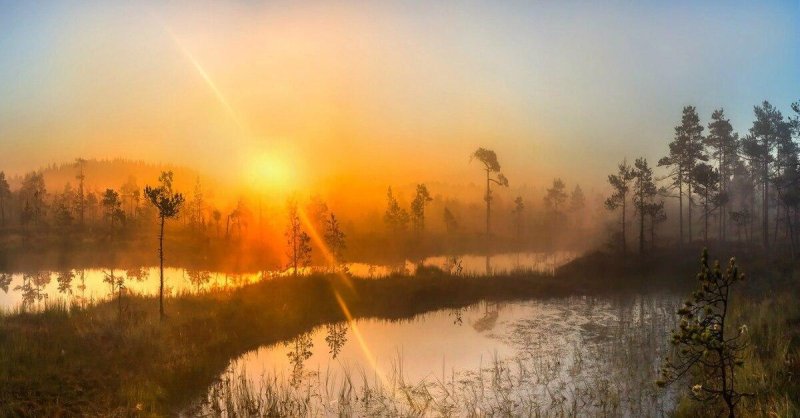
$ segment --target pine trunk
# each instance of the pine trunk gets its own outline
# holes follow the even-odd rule
[[[163,320],[165,316],[164,309],[164,256],[163,247],[164,229],[165,219],[162,214],[160,225],[159,241],[160,277],[159,300],[159,306],[160,320],[164,321]]]

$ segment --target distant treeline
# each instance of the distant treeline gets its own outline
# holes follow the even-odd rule
[[[605,203],[607,208],[619,214],[619,229],[613,234],[610,244],[623,252],[627,250],[630,231],[627,227],[631,217],[635,218],[635,232],[640,253],[655,245],[658,225],[666,220],[665,199],[676,201],[676,230],[674,236],[679,246],[701,239],[707,246],[710,241],[756,246],[767,250],[780,248],[795,256],[798,250],[800,218],[798,211],[800,205],[800,101],[791,104],[792,116],[786,117],[768,101],[754,107],[754,120],[747,134],[741,136],[735,132],[723,109],[714,110],[705,129],[694,106],[686,106],[664,157],[660,158],[657,165],[667,171],[663,177],[655,176],[652,167],[645,158],[637,158],[633,165],[624,159],[608,180],[613,190]]]

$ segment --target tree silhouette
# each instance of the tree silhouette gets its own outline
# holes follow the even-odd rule
[[[329,352],[334,360],[336,359],[342,348],[347,341],[347,323],[341,322],[327,325],[327,335],[325,339],[330,351]]]
[[[706,161],[707,157],[704,152],[702,132],[703,128],[699,122],[699,117],[694,106],[687,106],[683,108],[681,125],[675,127],[675,134],[674,139],[669,145],[669,154],[658,161],[659,166],[669,167],[670,171],[667,176],[672,180],[670,186],[674,189],[678,188],[679,208],[679,246],[684,243],[684,230],[683,205],[684,196],[688,197],[688,220],[689,238],[691,242],[692,232],[692,217],[691,213],[692,201],[692,186],[690,178],[693,167],[700,161]]]
[[[201,183],[199,178],[197,176],[191,202],[189,206],[189,215],[191,227],[197,230],[202,230],[205,226],[205,220],[204,216],[205,206],[205,200]]]
[[[645,212],[650,221],[650,246],[651,250],[655,248],[656,228],[657,225],[667,220],[666,213],[664,207],[664,201],[662,200],[658,202],[651,202],[645,206]]]
[[[195,287],[195,293],[200,293],[202,287],[210,282],[212,277],[210,271],[203,270],[187,269],[187,278],[190,283]]]
[[[139,203],[141,196],[141,190],[137,184],[135,176],[129,176],[127,180],[120,188],[120,199],[124,205],[126,199],[128,203],[127,212],[127,217],[130,221],[136,219],[139,208]],[[123,212],[126,210],[123,207]]]
[[[514,228],[515,238],[517,246],[521,245],[522,240],[522,236],[524,228],[524,216],[525,206],[522,198],[523,197],[519,196],[514,199],[514,208],[512,211],[512,217]]]
[[[729,199],[729,192],[728,188],[729,180],[733,175],[736,164],[739,145],[738,134],[734,133],[730,120],[725,118],[724,109],[719,109],[712,112],[711,121],[708,125],[708,134],[705,138],[705,143],[711,150],[711,157],[717,161],[717,170],[719,174],[720,181],[719,186],[719,240],[724,241],[726,237],[727,208]]]
[[[339,225],[339,221],[333,213],[331,213],[325,223],[324,236],[324,241],[330,252],[333,259],[334,269],[343,261],[343,253],[346,248],[345,235],[341,230]]]
[[[586,199],[582,189],[580,185],[576,185],[570,195],[569,202],[569,212],[571,212],[571,216],[574,220],[574,224],[579,228],[582,228],[584,225],[583,213],[586,206]]]
[[[569,207],[570,211],[575,212],[579,212],[583,210],[586,205],[586,201],[585,196],[580,185],[576,185],[570,195],[570,200]]]
[[[387,225],[392,233],[396,235],[406,231],[409,220],[409,215],[407,211],[401,208],[397,200],[394,196],[391,187],[389,187],[387,193],[387,208],[384,217],[384,221]]]
[[[115,226],[117,222],[124,223],[125,215],[122,206],[122,202],[120,199],[119,193],[111,189],[107,189],[104,193],[101,201],[104,211],[104,217],[108,223],[110,233],[113,237],[115,233]]]
[[[425,207],[427,203],[433,200],[431,197],[425,184],[418,184],[416,188],[416,193],[411,205],[411,221],[413,230],[418,234],[421,234],[425,228]]]
[[[20,201],[23,206],[23,210],[21,214],[21,222],[25,224],[32,222],[37,226],[41,221],[46,209],[45,197],[47,193],[43,176],[41,172],[29,172],[24,178],[18,193]]]
[[[445,225],[446,230],[448,234],[452,234],[456,232],[459,226],[458,222],[453,214],[448,207],[444,207],[443,218]]]
[[[174,193],[172,189],[173,174],[172,171],[162,172],[159,178],[160,186],[156,187],[146,186],[144,190],[145,195],[154,207],[158,210],[160,222],[159,239],[159,269],[160,275],[159,298],[159,307],[160,319],[163,320],[165,315],[164,310],[163,298],[164,290],[164,249],[163,245],[164,235],[164,228],[166,220],[177,216],[184,202],[184,196],[179,193]]]
[[[739,270],[733,257],[724,272],[717,261],[713,268],[709,267],[707,250],[703,250],[698,278],[701,286],[678,312],[680,319],[680,327],[673,331],[671,341],[675,349],[674,357],[667,357],[661,369],[661,378],[657,383],[661,386],[673,383],[688,374],[694,377],[696,384],[692,385],[691,396],[696,400],[708,403],[718,402],[721,398],[727,409],[729,417],[734,417],[736,405],[746,395],[736,390],[735,370],[743,366],[742,353],[747,348],[746,327],[734,328],[731,323],[726,323],[731,306],[731,287],[745,278]]]
[[[618,170],[617,174],[608,175],[608,181],[613,189],[612,195],[606,199],[605,204],[606,208],[612,211],[621,208],[621,245],[623,253],[627,253],[626,232],[626,219],[627,197],[630,190],[630,185],[634,177],[634,169],[624,160],[618,166]]]
[[[632,173],[634,181],[634,190],[633,199],[634,207],[639,216],[640,225],[639,232],[639,252],[644,254],[645,244],[645,220],[648,208],[657,192],[656,186],[653,180],[653,171],[649,166],[645,158],[636,158]]]
[[[544,199],[545,206],[546,206],[552,215],[554,220],[557,221],[561,219],[561,211],[568,197],[566,193],[566,187],[564,182],[559,178],[554,179],[551,187],[547,189]]]
[[[214,220],[216,231],[216,235],[218,239],[220,235],[220,227],[221,213],[218,209],[214,209],[212,213],[212,219]]]
[[[491,185],[493,183],[502,187],[508,187],[508,180],[503,174],[495,152],[484,148],[480,147],[471,155],[470,162],[474,159],[482,163],[486,174],[486,190],[484,198],[486,205],[486,237],[490,236],[491,201],[493,200]]]
[[[75,198],[75,194],[69,182],[64,187],[62,194],[55,194],[52,204],[52,208],[54,215],[56,225],[66,232],[72,226],[74,218],[72,212],[72,204]],[[64,235],[64,239],[68,237],[68,235]]]
[[[695,166],[692,175],[693,182],[696,186],[696,190],[702,201],[704,225],[704,242],[708,243],[708,220],[710,213],[713,209],[713,205],[718,201],[719,181],[719,172],[708,164],[702,163]]]
[[[764,101],[761,106],[755,106],[754,111],[756,118],[748,134],[742,141],[742,150],[752,166],[757,169],[757,178],[761,186],[762,196],[762,244],[764,248],[769,248],[769,188],[772,177],[772,171],[775,160],[774,152],[781,142],[789,141],[791,136],[790,125],[784,121],[781,112],[768,102]]]
[[[7,294],[9,289],[9,287],[13,279],[13,275],[8,273],[0,273],[0,290],[4,290],[2,291]]]
[[[8,203],[8,199],[11,197],[11,193],[8,181],[4,172],[0,170],[0,225],[6,226],[6,211]]]
[[[285,342],[285,345],[293,348],[287,353],[292,369],[290,384],[295,387],[298,387],[302,381],[304,369],[304,362],[312,356],[313,342],[310,332],[306,332],[294,338],[293,340]]]
[[[75,167],[79,170],[75,177],[78,182],[78,189],[75,198],[75,206],[78,216],[79,224],[81,228],[85,225],[86,197],[85,186],[85,174],[84,172],[87,161],[82,158],[77,158],[75,161]]]
[[[314,230],[319,231],[324,231],[326,224],[329,219],[329,213],[330,211],[326,202],[318,195],[313,195],[306,206],[306,212],[310,223]]]
[[[295,277],[297,277],[298,273],[300,267],[307,267],[311,261],[311,254],[310,237],[303,229],[298,207],[297,203],[294,199],[290,199],[287,203],[288,224],[285,234],[288,246],[288,254],[290,261],[290,266]]]
[[[72,283],[76,273],[71,269],[66,269],[57,273],[56,280],[58,284],[58,291],[63,294],[72,294]]]

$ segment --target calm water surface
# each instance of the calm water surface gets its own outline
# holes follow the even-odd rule
[[[119,285],[123,286],[123,292],[147,295],[156,295],[159,287],[159,274],[158,267],[147,266],[129,270],[108,268],[85,269],[66,268],[60,271],[0,272],[0,310],[10,310],[23,306],[28,309],[36,309],[54,301],[64,301],[68,303],[90,303],[107,299],[119,293]],[[176,268],[165,268],[165,289],[167,294],[171,295],[237,287],[264,279],[289,274],[286,270],[278,270],[235,274],[222,272]],[[573,259],[576,254],[571,252],[521,253],[493,255],[488,262],[488,271],[494,273],[524,270],[551,273],[559,266]],[[422,264],[438,267],[456,274],[487,275],[487,256],[464,255],[455,257],[428,257]],[[360,263],[351,263],[347,265],[350,272],[356,276],[378,278],[394,273],[413,274],[417,265],[409,260],[395,265],[380,265]]]
[[[265,346],[234,359],[216,383],[186,413],[227,417],[255,410],[265,414],[268,406],[280,401],[287,412],[310,416],[441,415],[503,415],[664,416],[673,406],[675,393],[656,389],[655,382],[668,331],[674,324],[673,312],[681,300],[676,296],[661,294],[612,297],[577,297],[507,303],[483,303],[459,310],[442,310],[403,320],[359,319],[353,322],[323,326],[284,343]]]

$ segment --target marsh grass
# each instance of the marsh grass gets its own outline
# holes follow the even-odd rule
[[[167,298],[167,321],[159,324],[157,300],[150,296],[124,295],[122,317],[116,301],[87,301],[77,304],[54,300],[43,300],[38,311],[20,310],[0,315],[0,416],[161,416],[177,414],[212,386],[229,366],[230,360],[263,345],[287,341],[318,326],[345,320],[333,292],[338,292],[356,318],[400,319],[435,310],[460,308],[482,301],[502,301],[598,294],[627,296],[645,289],[689,289],[692,275],[682,273],[674,261],[657,261],[655,266],[610,260],[596,254],[577,260],[559,271],[555,276],[525,273],[479,277],[452,275],[431,269],[418,276],[393,275],[379,280],[316,274],[298,278],[274,278],[235,289],[222,289]],[[392,415],[393,411],[455,415],[469,408],[468,416],[501,415],[511,410],[535,413],[562,410],[567,414],[590,410],[611,415],[620,410],[649,411],[653,404],[650,383],[637,384],[630,376],[603,379],[600,372],[583,387],[566,385],[546,359],[534,357],[500,360],[474,376],[445,375],[438,381],[378,385],[371,373],[353,369],[346,378],[351,388],[342,392],[332,376],[325,376],[326,397],[336,400],[335,406],[356,415],[368,400],[371,412]],[[798,319],[795,292],[781,299],[773,294],[742,306],[742,315],[750,318],[754,344],[748,382],[758,395],[745,405],[763,416],[797,414],[797,341]],[[609,354],[622,371],[644,370],[655,373],[656,351],[630,349],[640,343],[621,334],[611,348],[576,350],[575,364],[558,368],[560,374],[588,369],[590,364]],[[302,411],[308,404],[285,389],[279,380],[268,385],[247,387],[242,384],[230,391],[230,400],[269,411]],[[524,379],[547,383],[545,394],[515,395]],[[699,410],[690,408],[681,400],[678,412]],[[414,402],[397,403],[397,392]],[[270,397],[252,396],[259,392],[271,391]],[[669,399],[660,398],[665,410],[669,410]],[[650,338],[657,329],[638,334]],[[693,271],[695,263],[686,263],[687,271]]]
[[[410,381],[404,373],[405,359],[399,353],[381,378],[376,371],[365,371],[361,364],[330,363],[322,370],[306,371],[300,385],[288,377],[286,369],[263,372],[255,377],[248,372],[249,363],[233,362],[200,400],[184,413],[188,416],[232,417],[237,416],[613,416],[662,416],[672,409],[677,399],[676,391],[658,391],[655,384],[657,367],[631,367],[652,364],[666,351],[666,332],[674,323],[673,311],[678,302],[676,298],[659,296],[607,303],[601,298],[600,306],[590,306],[596,300],[571,298],[561,301],[564,317],[533,318],[517,321],[502,338],[515,348],[515,353],[507,358],[494,354],[476,370],[442,370],[440,375]],[[572,311],[572,306],[586,306],[587,312],[577,317]],[[556,329],[546,325],[565,319]]]
[[[122,317],[116,300],[69,306],[63,302],[43,301],[37,311],[25,310],[3,315],[0,324],[0,416],[105,415],[149,414],[166,415],[176,412],[205,389],[227,366],[230,359],[259,346],[290,339],[319,325],[342,321],[344,317],[333,292],[339,292],[355,317],[373,316],[387,318],[401,318],[443,307],[460,307],[485,299],[511,299],[567,292],[567,286],[539,276],[510,276],[489,280],[484,278],[454,277],[439,273],[419,277],[397,276],[374,280],[322,275],[294,278],[276,278],[230,290],[174,296],[166,301],[166,323],[159,324],[157,299],[131,294],[123,298]]]
[[[733,322],[738,327],[744,325],[749,335],[750,345],[743,355],[744,366],[737,370],[737,384],[743,392],[751,395],[743,398],[737,409],[737,415],[752,417],[800,417],[800,334],[800,307],[795,289],[762,297],[745,294],[738,294],[732,315]],[[701,405],[684,397],[675,414],[680,417],[711,416],[723,406]]]

